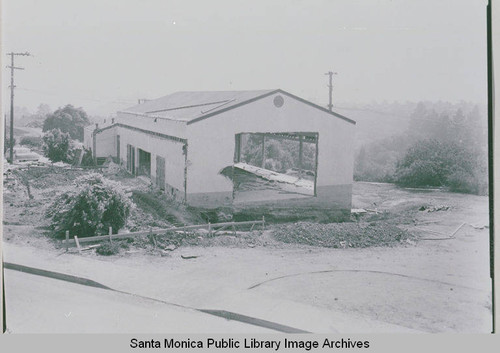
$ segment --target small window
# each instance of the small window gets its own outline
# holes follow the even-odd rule
[[[275,97],[273,101],[274,105],[279,108],[283,106],[284,102],[283,96],[279,95]]]

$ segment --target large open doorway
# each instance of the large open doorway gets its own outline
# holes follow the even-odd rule
[[[235,202],[267,201],[309,197],[316,196],[316,191],[318,143],[318,133],[306,132],[288,132],[284,133],[240,133],[235,136],[235,152],[233,170],[233,193]]]
[[[144,175],[149,177],[151,174],[151,154],[141,149],[138,149],[138,175]]]

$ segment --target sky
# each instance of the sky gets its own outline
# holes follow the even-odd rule
[[[69,104],[82,107],[91,114],[107,115],[135,104],[139,98],[153,99],[178,91],[215,90],[244,90],[280,88],[324,106],[328,104],[327,71],[335,71],[333,95],[333,104],[428,100],[457,102],[462,100],[484,104],[487,96],[486,37],[486,0],[251,0],[174,1],[170,0],[43,0],[2,0],[2,19],[2,93],[4,111],[8,111],[10,71],[6,69],[8,52],[30,52],[33,57],[16,57],[15,65],[26,68],[15,72],[16,88],[15,104],[34,111],[39,104],[46,103],[53,109]]]

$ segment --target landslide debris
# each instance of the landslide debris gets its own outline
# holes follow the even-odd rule
[[[389,246],[404,242],[411,241],[414,237],[411,233],[396,226],[383,222],[353,222],[322,224],[307,222],[299,222],[292,224],[285,224],[275,226],[272,231],[272,236],[277,240],[286,243],[294,243],[325,247],[338,248],[361,248],[373,246]]]

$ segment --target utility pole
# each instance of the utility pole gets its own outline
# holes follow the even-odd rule
[[[329,102],[328,107],[331,112],[333,107],[332,102],[332,89],[333,91],[332,77],[333,75],[337,75],[337,73],[335,72],[330,71],[326,73],[325,74],[325,75],[329,75],[329,86],[328,84],[329,90]]]
[[[6,54],[11,56],[11,65],[6,67],[11,69],[11,82],[10,87],[11,91],[10,120],[10,143],[9,162],[13,164],[13,158],[14,136],[14,87],[15,89],[14,80],[14,70],[16,69],[20,70],[24,70],[24,68],[14,66],[14,56],[30,56],[30,53],[27,52],[23,53],[19,53],[11,52]]]

